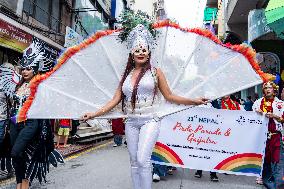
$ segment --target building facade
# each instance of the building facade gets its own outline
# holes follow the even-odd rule
[[[131,0],[127,3],[129,4],[129,8],[135,11],[137,11],[139,10],[147,13],[152,19],[158,21],[156,20],[161,20],[166,19],[166,14],[164,6],[164,0],[146,0],[148,1],[142,0]]]
[[[162,20],[167,18],[167,16],[165,10],[164,0],[155,0],[153,4],[153,14],[152,14],[154,19],[157,20]]]
[[[78,0],[75,2],[74,17],[73,15],[74,21],[73,26],[76,32],[83,36],[85,38],[91,35],[99,30],[112,29],[116,28],[116,21],[121,12],[127,8],[127,7],[132,6],[131,1],[127,0]]]
[[[261,68],[264,72],[270,73],[275,75],[279,75],[283,72],[284,54],[284,40],[277,38],[273,31],[266,25],[266,20],[264,12],[270,0],[251,0],[247,1],[239,0],[207,0],[207,6],[212,6],[218,9],[218,16],[217,20],[218,36],[221,39],[226,42],[232,42],[236,44],[242,43],[246,43],[254,48],[259,55],[259,64]],[[238,95],[238,97],[244,99],[248,96],[252,96],[253,99],[258,97],[262,95],[261,85],[242,91]],[[282,89],[283,87],[283,80],[278,83]]]
[[[130,8],[133,10],[137,11],[140,10],[147,13],[150,16],[155,16],[153,15],[154,9],[153,3],[154,5],[155,0],[133,0]]]
[[[36,37],[43,41],[47,44],[46,50],[50,52],[55,60],[60,52],[63,48],[66,26],[72,26],[72,6],[73,8],[72,0],[0,0],[0,65],[4,62],[16,63],[22,56],[23,50],[31,44],[33,37]]]

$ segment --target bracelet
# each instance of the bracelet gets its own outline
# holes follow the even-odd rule
[[[284,121],[283,118],[279,117],[278,116],[277,121],[282,123]]]
[[[282,123],[284,121],[282,117],[276,116],[274,116],[274,119],[277,121]]]

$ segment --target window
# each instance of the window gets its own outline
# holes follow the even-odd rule
[[[51,29],[55,31],[59,31],[60,13],[60,0],[53,0],[52,3],[51,22]]]
[[[33,5],[32,0],[26,0],[24,1],[23,10],[30,15],[32,15],[33,11]]]
[[[24,3],[24,8],[23,6],[24,11],[41,23],[54,31],[58,32],[60,28],[61,18],[60,13],[61,15],[60,8],[60,0],[25,0]]]
[[[35,19],[37,20],[46,26],[49,26],[49,15],[50,1],[48,0],[36,0],[35,15]]]

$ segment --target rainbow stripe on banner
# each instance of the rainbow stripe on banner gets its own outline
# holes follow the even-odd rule
[[[262,163],[262,156],[261,154],[251,153],[245,153],[243,154],[238,154],[230,157],[224,160],[215,167],[216,170],[222,170],[236,172],[248,173],[259,174],[261,173]]]
[[[154,161],[158,162],[169,163],[173,164],[184,165],[183,161],[182,161],[176,153],[170,148],[166,145],[163,144],[159,142],[157,142],[153,151],[151,159]]]

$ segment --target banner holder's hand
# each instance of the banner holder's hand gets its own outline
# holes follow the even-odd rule
[[[204,97],[200,97],[200,98],[195,99],[195,104],[198,105],[205,105],[210,102],[210,99]]]
[[[258,108],[255,112],[261,115],[263,115],[265,113],[261,110],[259,109]]]
[[[89,119],[93,119],[94,117],[94,113],[85,113],[82,117],[81,116],[79,120],[85,122],[89,120]]]

